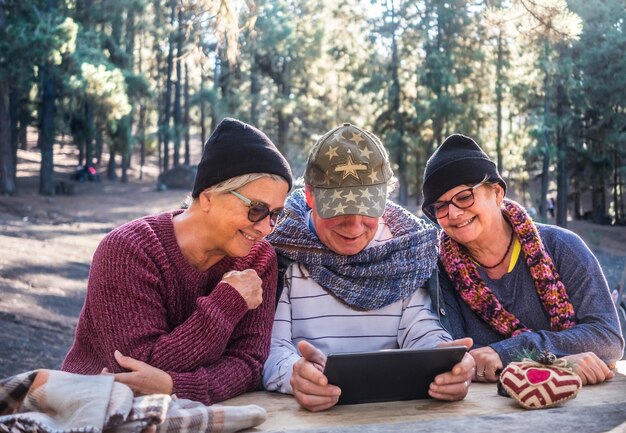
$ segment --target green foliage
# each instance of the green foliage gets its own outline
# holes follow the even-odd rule
[[[81,91],[96,104],[99,112],[106,116],[104,120],[111,121],[117,121],[129,113],[131,108],[128,99],[124,77],[122,73],[119,69],[110,69],[104,64],[95,65],[87,63],[82,63],[80,69],[80,75],[71,77],[69,83],[69,87],[77,91]]]
[[[41,12],[30,2],[13,2],[3,7],[6,15],[6,27],[0,30],[0,81],[9,80],[13,77],[20,77],[32,75],[34,67],[46,63],[60,65],[64,57],[73,53],[76,46],[76,39],[78,27],[72,18],[60,14],[56,11],[48,12]]]
[[[131,131],[130,116],[126,115],[118,119],[110,120],[107,124],[107,133],[111,140],[110,147],[115,151],[123,154],[133,148],[134,142]]]
[[[34,115],[21,117],[36,125],[41,92],[39,74],[46,64],[58,88],[56,124],[64,131],[70,130],[78,143],[90,141],[96,132],[107,131],[105,145],[122,155],[132,149],[134,130],[144,149],[162,154],[172,137],[175,92],[166,92],[181,83],[189,87],[189,113],[176,112],[191,123],[177,126],[190,132],[193,145],[202,125],[205,134],[226,114],[256,123],[281,147],[295,167],[300,173],[309,148],[322,133],[346,120],[372,130],[383,138],[407,194],[419,201],[423,165],[433,150],[449,133],[458,132],[473,136],[500,165],[515,198],[528,204],[547,192],[538,190],[538,179],[547,178],[545,189],[554,192],[556,173],[566,174],[570,189],[563,195],[583,197],[578,205],[612,210],[615,221],[626,218],[619,213],[626,156],[626,55],[626,11],[622,0],[491,0],[482,2],[423,0],[261,0],[240,3],[223,0],[119,0],[113,1],[59,0],[50,12],[44,0],[0,1],[0,83],[20,88],[20,112]],[[188,66],[188,82],[177,83],[177,63]],[[558,165],[565,160],[570,169]],[[613,203],[602,207],[608,197]]]
[[[149,80],[143,75],[130,73],[127,70],[125,76],[125,81],[127,92],[129,100],[137,100],[141,98],[150,97],[154,96],[153,89],[151,84]]]
[[[198,105],[202,101],[210,103],[216,99],[216,95],[215,91],[211,89],[207,89],[206,87],[203,87],[197,91],[191,98],[190,103],[193,105]]]

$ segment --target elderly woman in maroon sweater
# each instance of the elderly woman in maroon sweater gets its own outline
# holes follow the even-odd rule
[[[190,205],[186,208],[141,218],[115,229],[103,239],[95,253],[90,272],[86,299],[79,321],[74,343],[63,363],[62,370],[83,374],[116,373],[116,380],[126,383],[138,394],[167,393],[209,404],[224,400],[256,387],[269,349],[274,311],[277,266],[274,250],[263,238],[273,230],[281,216],[285,198],[292,185],[291,171],[287,162],[268,138],[258,129],[234,119],[225,119],[216,128],[206,144],[196,177]]]

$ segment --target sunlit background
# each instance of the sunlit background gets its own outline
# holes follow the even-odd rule
[[[413,207],[420,203],[421,174],[427,157],[446,136],[456,131],[474,137],[492,157],[509,183],[509,193],[545,221],[549,198],[556,199],[556,222],[565,226],[568,218],[584,218],[606,224],[625,223],[623,191],[626,143],[626,45],[624,0],[517,0],[513,1],[409,0],[251,0],[247,1],[189,0],[0,0],[0,193],[15,194],[16,149],[26,146],[26,128],[37,128],[42,157],[39,189],[41,194],[53,194],[53,144],[64,135],[79,149],[77,165],[95,165],[102,174],[126,181],[129,164],[144,166],[145,156],[155,155],[160,172],[182,164],[196,164],[200,149],[215,124],[226,115],[239,118],[262,128],[289,158],[297,175],[301,173],[307,152],[321,134],[344,121],[355,123],[378,134],[388,146],[400,184],[396,200]]]

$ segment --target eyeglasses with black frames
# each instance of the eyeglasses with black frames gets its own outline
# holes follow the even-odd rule
[[[258,222],[264,219],[268,216],[270,217],[270,227],[273,231],[277,225],[284,220],[288,212],[281,208],[270,211],[269,207],[264,203],[250,200],[236,191],[229,191],[234,195],[245,203],[246,203],[249,208],[248,213],[248,218],[250,222]]]
[[[425,210],[432,219],[442,219],[449,215],[449,205],[454,204],[459,209],[466,209],[473,205],[475,201],[474,190],[485,183],[481,182],[477,184],[456,193],[450,200],[444,201],[437,201],[427,206]]]

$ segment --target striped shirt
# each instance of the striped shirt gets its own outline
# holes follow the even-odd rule
[[[411,297],[388,305],[380,309],[368,311],[355,310],[337,299],[313,280],[304,265],[293,262],[285,273],[285,286],[278,304],[273,327],[270,353],[264,367],[263,384],[267,390],[292,393],[290,382],[293,365],[300,357],[296,347],[299,341],[306,340],[326,354],[398,348],[429,348],[451,339],[431,309],[431,301],[425,288],[418,288]],[[381,218],[378,230],[369,247],[391,239],[392,235],[388,227]]]

